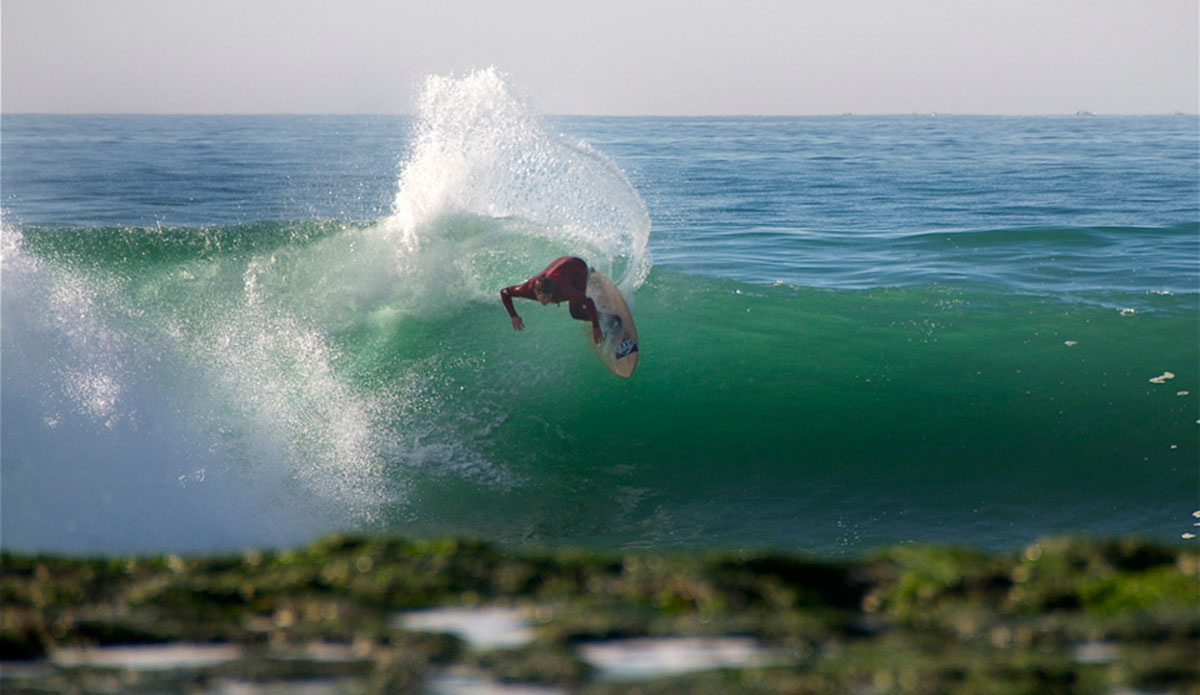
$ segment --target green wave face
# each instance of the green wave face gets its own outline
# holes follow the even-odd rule
[[[425,227],[417,249],[400,245],[385,224],[276,223],[220,228],[22,229],[5,262],[5,370],[34,354],[50,355],[39,386],[54,396],[45,416],[134,430],[142,413],[166,403],[188,436],[176,445],[215,451],[236,478],[274,481],[345,525],[432,533],[459,532],[544,542],[779,545],[824,548],[908,539],[973,537],[998,544],[1048,529],[1170,534],[1186,516],[1197,451],[1196,296],[1140,293],[1025,294],[963,284],[839,291],[749,284],[655,269],[629,297],[641,336],[639,372],[629,381],[609,376],[564,308],[518,302],[527,330],[513,332],[496,294],[572,248],[532,221],[458,215]],[[596,248],[590,262],[617,270],[625,260]]]

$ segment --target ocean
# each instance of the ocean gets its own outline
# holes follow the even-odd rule
[[[0,223],[3,229],[0,437],[0,545],[7,550],[83,553],[195,552],[298,544],[330,532],[478,538],[516,545],[597,548],[771,549],[830,555],[866,553],[887,543],[930,542],[1009,550],[1046,535],[1137,536],[1164,543],[1192,543],[1200,500],[1200,120],[1195,116],[1000,117],[937,115],[706,118],[545,116],[493,70],[429,79],[412,116],[74,116],[3,114],[0,135]],[[564,308],[517,301],[526,330],[514,332],[497,293],[571,253],[616,279],[633,309],[641,342],[639,367],[628,381],[607,373]]]

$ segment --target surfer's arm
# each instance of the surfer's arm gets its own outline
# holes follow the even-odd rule
[[[512,297],[532,298],[532,293],[528,287],[529,283],[525,283],[521,285],[516,285],[504,288],[500,292],[501,299],[504,306],[510,316],[512,324],[515,330],[523,330],[523,321],[518,315],[513,306]]]
[[[594,342],[599,343],[603,340],[603,335],[599,325],[598,314],[594,301],[591,298],[580,292],[569,290],[565,293],[572,307],[581,306],[586,312],[588,317],[592,323]]]
[[[602,341],[603,337],[599,324],[598,317],[598,312],[592,299],[584,296],[584,305],[590,316],[593,328],[593,332],[594,342],[598,344]]]

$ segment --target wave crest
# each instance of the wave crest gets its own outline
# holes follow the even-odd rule
[[[430,76],[420,98],[412,148],[400,175],[392,216],[382,223],[383,230],[399,239],[398,247],[411,256],[446,226],[438,223],[451,216],[512,219],[514,231],[533,236],[587,258],[592,265],[613,274],[627,293],[644,282],[651,266],[647,248],[651,221],[645,204],[623,172],[612,160],[586,143],[547,131],[527,102],[494,67],[462,76]]]

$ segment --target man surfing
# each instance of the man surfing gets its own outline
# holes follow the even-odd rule
[[[521,284],[503,288],[500,293],[503,304],[510,316],[514,329],[519,331],[524,329],[523,320],[517,315],[512,302],[513,297],[538,300],[541,304],[568,302],[571,318],[584,321],[591,320],[594,341],[599,344],[603,339],[595,303],[585,294],[589,271],[586,262],[577,257],[564,256],[553,261],[542,271]]]

